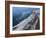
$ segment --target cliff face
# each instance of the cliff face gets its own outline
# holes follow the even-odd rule
[[[32,14],[15,26],[13,27],[14,30],[34,30],[34,29],[39,29],[39,27],[36,28],[36,26],[39,26],[38,22],[39,23],[39,20],[38,17],[35,17],[35,14],[34,15]],[[17,28],[16,27],[17,27]],[[16,29],[15,28],[16,28]]]

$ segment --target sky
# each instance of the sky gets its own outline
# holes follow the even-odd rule
[[[13,15],[15,15],[15,16],[19,14],[23,14],[24,12],[24,14],[28,13],[32,13],[32,10],[34,9],[35,10],[39,10],[39,8],[29,8],[21,7],[13,7]]]

